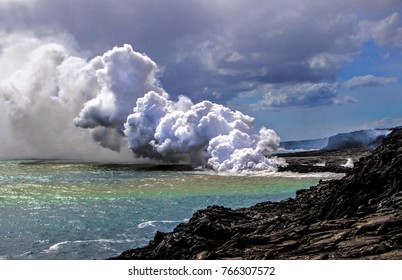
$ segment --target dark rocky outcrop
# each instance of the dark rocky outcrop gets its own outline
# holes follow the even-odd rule
[[[279,167],[278,171],[282,172],[289,171],[301,173],[322,172],[345,173],[351,168],[345,166],[345,165],[349,159],[353,162],[357,161],[361,158],[368,155],[374,149],[362,148],[347,148],[349,149],[333,150],[322,150],[298,152],[291,153],[279,154],[277,156],[285,159],[287,164],[288,165]]]
[[[298,190],[295,199],[289,199],[279,202],[263,202],[252,207],[234,210],[217,206],[211,206],[195,213],[188,223],[179,225],[170,233],[157,233],[154,239],[146,247],[126,251],[113,259],[402,259],[402,129],[397,129],[384,139],[382,144],[368,156],[361,159],[342,179],[322,182],[308,190]]]

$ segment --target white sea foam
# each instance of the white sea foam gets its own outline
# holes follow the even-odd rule
[[[53,251],[57,251],[61,249],[61,247],[62,247],[69,244],[73,244],[92,243],[127,243],[134,242],[137,240],[125,239],[120,240],[110,239],[97,239],[93,240],[81,240],[67,241],[63,241],[55,244],[51,246],[46,250],[43,252],[48,253],[49,253]]]
[[[138,224],[137,228],[142,229],[150,227],[156,227],[157,222],[158,223],[167,224],[175,224],[183,222],[187,222],[188,220],[189,219],[185,219],[180,221],[174,220],[154,220],[148,221]]]

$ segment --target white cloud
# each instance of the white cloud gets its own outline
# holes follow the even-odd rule
[[[371,128],[390,128],[398,126],[402,126],[402,118],[395,118],[385,117],[385,118],[373,121],[373,122],[365,124],[364,124],[360,127],[366,129]]]
[[[357,103],[358,101],[358,100],[350,96],[345,96],[343,100],[339,99],[334,99],[334,104],[337,105],[341,105],[351,103]]]
[[[335,68],[339,68],[343,63],[351,61],[353,57],[354,53],[340,54],[322,53],[314,55],[310,60],[309,58],[308,63],[311,69],[323,70],[328,69]]]
[[[84,48],[89,48],[95,54],[125,43],[130,43],[137,49],[149,55],[166,70],[161,80],[165,88],[173,95],[186,94],[198,101],[204,98],[216,98],[230,99],[243,90],[242,84],[252,83],[256,89],[268,83],[293,83],[325,81],[334,80],[335,73],[344,62],[349,60],[360,48],[353,37],[356,21],[354,10],[340,1],[320,1],[319,5],[314,1],[309,0],[297,1],[236,0],[228,1],[219,0],[203,1],[198,0],[159,2],[141,0],[133,1],[87,0],[71,5],[71,1],[61,0],[41,0],[39,4],[22,13],[4,13],[0,21],[9,30],[21,29],[38,30],[52,26],[56,32],[61,30],[71,33]],[[206,96],[202,89],[208,87],[212,95]]]
[[[190,96],[195,102],[206,98],[215,101],[224,102],[244,92],[262,90],[267,84],[280,85],[311,83],[335,82],[339,69],[356,56],[366,41],[372,39],[383,44],[399,45],[401,30],[399,16],[396,12],[382,21],[377,20],[390,11],[396,11],[401,5],[401,0],[341,0],[337,1],[293,0],[274,1],[270,0],[213,0],[209,1],[193,0],[184,1],[178,0],[162,1],[132,0],[97,0],[75,1],[73,6],[69,0],[39,0],[37,5],[21,9],[18,5],[6,4],[15,8],[9,10],[0,8],[0,27],[11,32],[25,30],[35,33],[48,32],[64,32],[72,34],[81,48],[88,50],[93,56],[117,45],[128,43],[153,58],[164,71],[161,81],[164,87],[173,97],[183,94]],[[362,20],[363,15],[371,20]]]
[[[37,0],[0,0],[0,5],[3,5],[18,4],[31,5],[36,4],[34,3],[39,1]]]
[[[263,100],[254,105],[256,109],[262,109],[286,107],[311,107],[323,105],[330,105],[339,104],[339,100],[336,99],[336,95],[338,86],[337,84],[323,83],[319,83],[315,84],[311,83],[303,83],[299,84],[286,86],[274,89],[263,95]]]
[[[344,99],[344,103],[357,103],[358,101],[358,100],[350,96],[345,96]]]
[[[372,39],[380,45],[390,45],[396,47],[402,47],[402,27],[400,21],[400,16],[396,11],[393,14],[379,21],[374,21],[364,20],[359,23],[359,34],[362,40],[367,40]]]
[[[362,87],[369,87],[386,85],[387,84],[397,82],[398,79],[395,77],[386,77],[370,75],[366,75],[364,76],[360,76],[354,77],[343,84],[346,88],[352,89]]]

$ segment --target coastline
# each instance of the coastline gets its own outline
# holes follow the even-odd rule
[[[345,148],[337,150],[319,150],[298,152],[279,154],[278,156],[285,159],[288,165],[277,168],[279,172],[289,171],[301,173],[322,172],[343,173],[347,173],[351,166],[346,166],[348,161],[351,163],[359,161],[362,158],[369,155],[373,149],[367,148]]]
[[[188,222],[180,224],[170,233],[157,232],[153,240],[146,247],[128,250],[110,259],[402,259],[402,192],[401,188],[402,150],[402,129],[398,128],[386,137],[378,148],[354,164],[353,168],[348,170],[345,177],[339,180],[321,181],[318,185],[307,190],[297,191],[295,200],[291,198],[278,202],[263,202],[251,207],[234,210],[218,206],[212,206],[196,212]]]

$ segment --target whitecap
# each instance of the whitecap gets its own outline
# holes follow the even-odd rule
[[[95,239],[93,240],[81,240],[67,241],[63,241],[55,244],[51,246],[46,250],[44,250],[45,253],[49,253],[52,252],[57,251],[62,247],[67,244],[80,244],[85,243],[83,244],[92,243],[127,243],[134,242],[137,240],[129,239],[123,239],[119,240],[111,239]]]
[[[161,221],[156,220],[146,221],[139,224],[138,224],[137,228],[141,229],[151,227],[156,227],[155,223],[161,223],[165,224],[172,223],[177,224],[175,223],[187,222],[188,220],[189,219],[185,219],[180,221],[174,220],[159,220]]]
[[[65,244],[67,244],[71,242],[72,241],[62,241],[64,242],[60,242],[53,245],[47,250],[45,251],[56,251],[60,248],[59,247]]]
[[[149,227],[155,227],[154,222],[157,222],[155,221],[148,221],[138,224],[137,228],[141,229]]]

